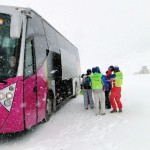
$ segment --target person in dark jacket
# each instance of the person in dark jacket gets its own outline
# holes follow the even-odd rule
[[[106,71],[106,73],[105,77],[108,89],[108,90],[105,91],[105,107],[106,109],[110,109],[111,108],[110,99],[110,92],[112,88],[112,84],[110,79],[108,77],[108,71]]]
[[[89,100],[90,108],[93,109],[94,108],[94,104],[92,94],[91,81],[90,76],[92,72],[91,69],[88,69],[86,74],[83,78],[82,82],[82,86],[84,101],[84,105],[85,109],[88,109],[88,102]]]

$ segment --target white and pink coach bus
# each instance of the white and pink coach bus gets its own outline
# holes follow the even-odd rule
[[[30,128],[35,125],[42,121],[48,121],[52,113],[68,99],[71,97],[75,97],[79,91],[80,87],[80,62],[79,58],[78,49],[63,36],[39,15],[31,9],[17,7],[7,6],[0,6],[0,133],[10,133],[23,131]]]

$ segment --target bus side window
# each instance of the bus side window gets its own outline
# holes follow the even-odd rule
[[[33,70],[33,63],[34,65],[33,60],[33,40],[30,39],[26,41],[26,45],[25,58],[25,77],[29,77],[29,76],[33,75],[34,71]]]

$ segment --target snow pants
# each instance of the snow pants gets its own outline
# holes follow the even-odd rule
[[[121,96],[121,87],[116,87],[114,86],[111,92],[110,97],[110,102],[113,109],[116,110],[118,106],[119,109],[122,109],[122,104],[120,100]]]
[[[95,103],[95,114],[97,115],[101,114],[105,114],[105,95],[103,90],[102,89],[100,90],[93,90],[94,99]]]
[[[83,89],[84,105],[85,110],[87,107],[88,109],[88,99],[90,103],[90,107],[93,108],[94,106],[94,104],[92,94],[92,89]]]

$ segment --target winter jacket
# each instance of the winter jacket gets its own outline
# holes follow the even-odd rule
[[[91,81],[90,75],[85,75],[83,78],[82,83],[82,87],[85,89],[91,89],[92,84]]]
[[[94,72],[96,73],[94,73],[89,77],[91,77],[92,85],[92,89],[103,89],[103,85],[105,88],[105,90],[108,90],[107,83],[104,76],[100,73]]]
[[[115,73],[108,76],[109,79],[113,80],[113,86],[120,87],[121,87],[123,78],[123,75],[121,71],[120,70],[116,72]]]
[[[112,87],[112,81],[108,78],[109,77],[105,75],[104,78],[105,76],[106,83],[108,88],[108,92],[111,91]]]

